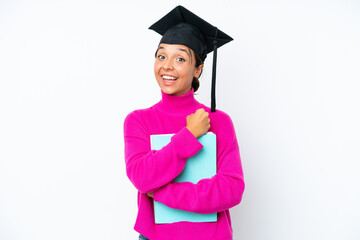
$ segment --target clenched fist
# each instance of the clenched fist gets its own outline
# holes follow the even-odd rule
[[[210,126],[210,120],[208,116],[210,114],[203,109],[204,108],[198,108],[195,113],[191,114],[186,117],[187,125],[188,130],[197,138],[205,134],[209,130]]]

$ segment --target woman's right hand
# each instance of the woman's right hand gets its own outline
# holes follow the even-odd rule
[[[187,125],[188,130],[197,138],[205,134],[209,130],[210,126],[210,120],[208,116],[210,114],[203,109],[205,108],[198,108],[195,113],[191,114],[186,117]]]

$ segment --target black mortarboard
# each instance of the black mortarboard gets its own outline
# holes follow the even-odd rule
[[[198,54],[203,63],[208,53],[214,51],[213,58],[212,80],[211,97],[211,112],[216,112],[215,92],[216,70],[217,48],[218,48],[234,39],[232,38],[185,8],[180,5],[176,7],[162,18],[148,28],[155,31],[163,36],[159,43],[184,45],[188,47]]]

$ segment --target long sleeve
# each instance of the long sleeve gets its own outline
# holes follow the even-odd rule
[[[233,124],[229,116],[225,113],[225,117],[221,119],[222,123],[217,133],[217,150],[219,150],[217,168],[217,174],[211,178],[203,179],[196,184],[189,182],[171,182],[155,191],[153,195],[154,200],[158,201],[170,207],[187,211],[199,213],[211,213],[220,212],[238,205],[241,201],[245,186],[241,162],[239,149]]]
[[[184,127],[171,137],[171,141],[160,150],[151,150],[150,143],[150,134],[144,122],[146,120],[137,115],[136,111],[132,111],[124,120],[124,138],[125,152],[126,172],[128,177],[135,187],[141,192],[145,193],[152,192],[162,186],[166,185],[179,175],[185,166],[186,160],[190,157],[194,156],[203,146],[188,129]]]

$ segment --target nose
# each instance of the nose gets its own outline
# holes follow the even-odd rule
[[[166,60],[162,66],[163,69],[165,70],[169,70],[173,69],[173,66],[170,59],[166,59]]]

